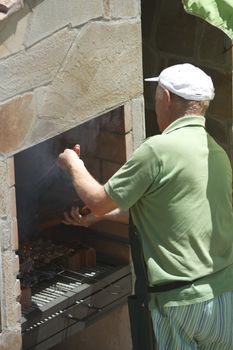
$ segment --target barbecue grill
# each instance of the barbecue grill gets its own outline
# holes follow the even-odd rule
[[[23,309],[22,325],[23,345],[23,350],[46,350],[63,341],[68,337],[83,329],[94,321],[103,314],[107,312],[117,305],[125,301],[131,290],[131,275],[129,265],[119,266],[111,266],[104,264],[98,264],[94,267],[86,267],[77,272],[66,270],[61,270],[48,282],[43,282],[32,288],[32,303],[30,307]]]
[[[44,350],[49,349],[69,339],[72,335],[79,333],[75,339],[82,341],[82,337],[86,332],[80,332],[92,323],[87,332],[92,337],[93,329],[99,329],[98,320],[108,312],[113,321],[117,317],[115,312],[111,312],[115,306],[120,306],[116,310],[122,310],[126,305],[127,298],[132,289],[130,264],[131,260],[127,225],[116,222],[99,222],[91,228],[86,228],[63,225],[62,221],[65,211],[69,212],[72,206],[81,207],[85,205],[78,196],[69,176],[57,166],[58,154],[66,148],[72,148],[78,139],[81,145],[81,155],[91,172],[100,183],[104,183],[126,160],[126,139],[125,135],[129,136],[125,129],[125,121],[123,117],[123,109],[119,109],[116,115],[110,114],[85,123],[34,146],[20,152],[14,157],[17,219],[19,246],[18,252],[20,264],[19,275],[21,290],[22,319],[21,323],[23,343],[23,350]],[[127,313],[120,315],[120,322],[129,325]],[[117,336],[117,331],[112,330],[112,337]],[[104,322],[108,317],[102,317]]]

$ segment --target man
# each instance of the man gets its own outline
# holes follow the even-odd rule
[[[111,212],[130,209],[133,221],[140,235],[151,291],[151,314],[155,336],[156,348],[160,350],[199,349],[233,350],[233,291],[233,224],[232,201],[232,169],[227,155],[206,132],[204,116],[210,102],[214,97],[214,88],[211,78],[198,68],[190,64],[181,64],[164,69],[159,76],[149,80],[158,82],[155,99],[155,108],[159,127],[162,133],[146,140],[134,153],[127,163],[103,186],[93,179],[86,169],[81,159],[71,150],[66,150],[59,157],[60,165],[70,173],[75,187],[79,195],[95,216],[100,217]],[[66,214],[66,223],[73,223],[83,218],[74,210],[70,217]]]

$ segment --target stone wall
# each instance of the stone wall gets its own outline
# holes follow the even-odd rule
[[[232,104],[232,42],[223,32],[197,17],[186,14],[180,0],[162,0],[156,1],[150,0],[142,3],[142,21],[144,76],[147,77],[158,75],[163,68],[174,64],[186,62],[199,66],[211,76],[215,85],[216,95],[207,113],[207,129],[226,150],[233,163],[233,142],[232,125],[233,121]],[[155,120],[154,113],[154,87],[147,83],[145,87],[146,118],[147,130],[148,135],[158,131]]]
[[[114,108],[142,94],[141,53],[140,20],[139,3],[135,0],[122,2],[97,0],[70,0],[65,2],[61,0],[31,0],[24,3],[25,7],[0,23],[0,73],[1,77],[0,98],[0,155],[14,153],[55,135],[103,112]]]
[[[26,0],[1,0],[0,5],[0,73],[1,77],[0,96],[0,231],[4,238],[1,242],[0,267],[1,301],[1,321],[0,348],[4,350],[19,350],[21,346],[20,325],[20,306],[17,301],[20,292],[19,283],[16,278],[18,267],[18,260],[15,254],[18,244],[17,221],[15,203],[14,162],[13,158],[15,154],[30,147],[121,106],[137,128],[133,127],[130,149],[136,148],[144,136],[142,82],[140,0]]]

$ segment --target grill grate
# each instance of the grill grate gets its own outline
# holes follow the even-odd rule
[[[23,316],[26,316],[38,308],[43,309],[45,305],[55,301],[61,297],[69,296],[70,294],[79,293],[79,292],[97,282],[101,285],[100,290],[109,284],[104,282],[104,278],[113,272],[114,272],[114,268],[110,266],[98,265],[94,267],[87,267],[78,272],[66,270],[57,273],[56,277],[52,279],[52,283],[48,284],[42,283],[38,286],[32,287],[32,305],[22,310]]]
[[[129,265],[115,267],[107,265],[98,265],[94,267],[86,267],[78,272],[67,270],[61,270],[50,280],[39,284],[32,288],[32,305],[24,310],[22,320],[23,350],[45,350],[56,344],[67,336],[67,330],[72,333],[79,331],[95,320],[100,314],[106,312],[120,303],[126,300],[131,291],[131,273]]]

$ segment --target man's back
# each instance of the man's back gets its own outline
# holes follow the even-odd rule
[[[120,178],[117,174],[110,180],[110,186],[121,188],[121,176],[133,174],[132,181],[123,184],[125,196],[121,204],[128,206],[134,201],[131,210],[133,219],[142,239],[145,260],[148,267],[149,280],[152,285],[180,280],[191,281],[213,274],[233,264],[233,237],[232,233],[233,221],[231,191],[232,178],[230,162],[225,152],[206,132],[204,128],[204,118],[197,116],[187,116],[177,120],[168,127],[162,135],[152,137],[146,141],[135,153],[129,164],[122,168]]]

